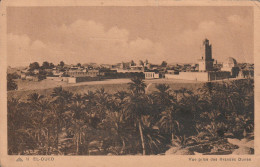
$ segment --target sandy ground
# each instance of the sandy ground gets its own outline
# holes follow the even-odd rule
[[[119,91],[129,91],[129,87],[127,83],[131,81],[130,79],[108,79],[110,80],[83,82],[74,84],[70,84],[61,81],[45,80],[39,82],[27,81],[17,80],[18,86],[19,89],[14,91],[8,91],[8,98],[17,98],[26,101],[29,95],[36,92],[45,96],[49,98],[53,91],[53,87],[62,86],[64,89],[74,93],[84,94],[89,92],[87,91],[95,91],[99,89],[104,88],[106,92],[111,93],[115,93]],[[147,85],[146,89],[146,93],[151,93],[157,91],[156,85],[162,83],[169,85],[171,90],[177,90],[183,88],[189,89],[190,90],[195,91],[206,82],[190,81],[186,80],[166,79],[153,79],[151,80],[145,80],[146,85]],[[221,80],[215,82],[222,82]],[[234,79],[229,79],[232,80]]]
[[[84,82],[69,84],[67,82],[59,81],[55,81],[46,79],[38,82],[22,80],[17,80],[18,88],[18,90],[29,90],[44,89],[53,88],[58,86],[67,87],[75,86],[88,85],[97,85],[116,84],[126,84],[132,81],[129,79],[109,79],[102,81],[94,81]],[[201,83],[197,81],[182,80],[170,79],[151,79],[149,80],[145,80],[146,85],[147,84],[154,83],[164,83],[168,84],[173,83]]]

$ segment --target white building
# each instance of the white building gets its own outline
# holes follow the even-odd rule
[[[145,79],[155,79],[160,78],[159,73],[155,72],[144,72],[145,74]]]

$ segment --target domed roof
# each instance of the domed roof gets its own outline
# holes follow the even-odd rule
[[[236,59],[232,58],[233,57],[228,57],[224,62],[228,64],[232,64],[237,65],[237,63]]]

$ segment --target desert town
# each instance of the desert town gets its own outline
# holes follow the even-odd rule
[[[147,60],[143,61],[141,60],[137,63],[133,61],[127,62],[123,62],[111,65],[109,64],[101,64],[93,63],[72,65],[67,65],[62,61],[57,65],[44,61],[41,67],[38,62],[31,63],[27,68],[19,69],[9,67],[8,72],[13,79],[24,80],[35,82],[38,82],[42,80],[51,80],[59,82],[74,83],[92,81],[99,81],[109,79],[130,78],[134,76],[138,76],[147,79],[157,79],[162,78],[174,80],[187,80],[207,82],[210,81],[227,79],[232,78],[249,78],[254,76],[254,64],[238,62],[233,57],[227,57],[225,61],[221,63],[213,59],[212,46],[206,38],[203,43],[205,53],[197,63],[187,64],[180,63],[172,64],[167,64],[166,60],[159,64],[152,64]]]
[[[43,61],[42,67],[36,62],[32,63],[25,69],[8,74],[8,92],[8,117],[10,124],[10,131],[9,154],[36,155],[192,155],[197,154],[201,155],[254,154],[254,124],[253,120],[254,112],[253,86],[254,64],[238,63],[233,57],[228,57],[222,64],[213,59],[211,45],[207,38],[203,42],[205,53],[195,64],[178,64],[172,65],[164,61],[159,65],[152,64],[147,60],[141,61],[137,64],[133,61],[120,63],[113,65],[82,64],[72,65],[67,65],[62,61],[57,65]],[[29,121],[40,119],[35,123],[25,124],[19,121],[20,117]],[[20,89],[23,82],[27,84],[27,89]],[[24,131],[26,133],[19,133],[19,127]],[[20,122],[20,126],[14,126],[16,122]],[[33,143],[24,142],[28,140]],[[58,85],[54,83],[64,83]]]

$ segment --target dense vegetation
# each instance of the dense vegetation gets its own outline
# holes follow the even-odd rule
[[[225,139],[228,137],[231,138],[241,139],[245,137],[253,136],[254,126],[254,83],[252,79],[244,80],[237,80],[226,82],[209,82],[194,92],[185,88],[172,91],[168,85],[164,84],[159,84],[155,87],[159,90],[148,94],[146,92],[146,86],[143,80],[139,78],[133,78],[129,86],[128,91],[120,91],[114,94],[107,93],[104,89],[100,89],[83,94],[75,94],[65,90],[61,87],[54,88],[51,97],[45,97],[37,93],[30,94],[26,102],[13,98],[8,101],[8,148],[9,154],[44,155],[130,155],[142,154],[144,155],[159,154],[164,154],[170,147],[178,145],[183,148],[187,147],[195,149],[197,152],[204,153],[227,151],[234,149]]]
[[[18,87],[15,81],[13,80],[16,79],[19,77],[17,73],[12,73],[14,74],[7,74],[7,88],[8,92],[10,90],[17,90],[18,88]]]

